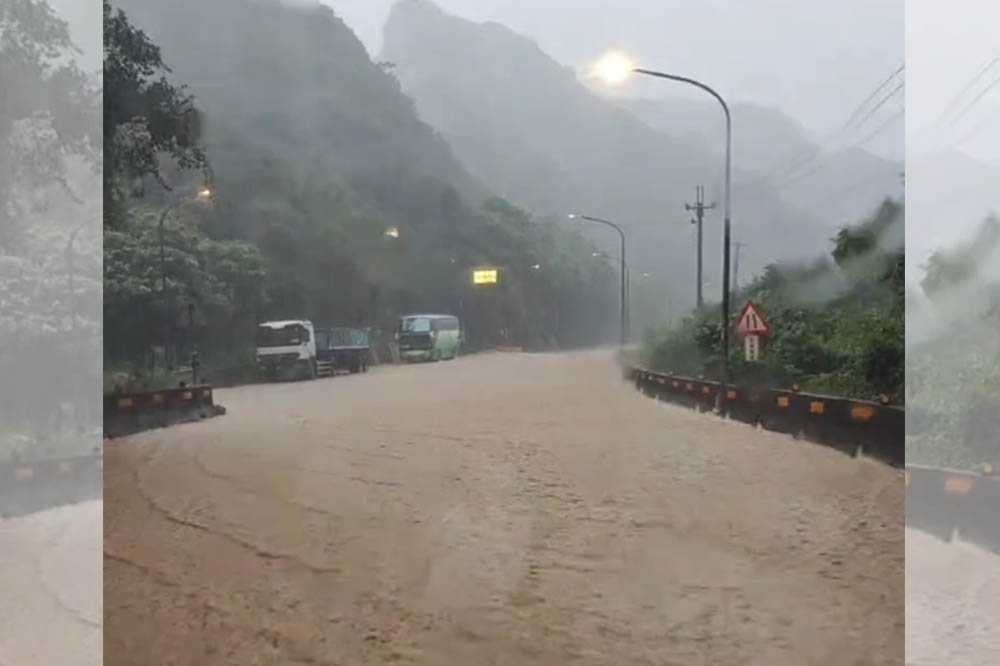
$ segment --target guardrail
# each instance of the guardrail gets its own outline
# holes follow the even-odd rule
[[[916,465],[907,465],[905,478],[906,490],[906,523],[908,527],[915,528],[948,542],[955,537],[1000,555],[1000,479],[987,474],[965,471],[935,468]],[[986,466],[987,470],[993,471],[991,466]]]
[[[10,462],[0,463],[0,517],[7,518],[25,515],[56,507],[101,498],[103,488],[103,457],[97,454],[60,459],[29,462]]]
[[[861,453],[900,468],[905,464],[905,413],[903,408],[865,401],[754,386],[727,385],[723,396],[721,383],[655,372],[634,366],[627,366],[625,376],[647,395],[702,411],[714,411],[721,404],[724,416],[773,431],[802,436],[854,456]]]
[[[213,389],[208,385],[182,388],[119,394],[105,394],[104,399],[104,432],[106,437],[118,437],[136,433],[142,431],[187,422],[196,421],[225,413],[225,409],[214,403]]]

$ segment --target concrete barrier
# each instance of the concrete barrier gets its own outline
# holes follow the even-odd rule
[[[908,527],[915,528],[948,542],[955,537],[1000,555],[1000,480],[994,476],[976,472],[911,465],[907,465],[905,478],[906,488],[906,523]]]
[[[651,371],[631,365],[624,372],[640,391],[650,396],[701,411],[721,411],[721,415],[769,430],[796,435],[831,447],[853,456],[861,452],[895,466],[903,466],[905,462],[905,412],[902,408],[873,402],[745,385],[727,385],[723,395],[721,383]]]
[[[225,408],[214,404],[213,388],[209,386],[192,387],[122,394],[105,394],[104,399],[104,432],[106,437],[119,437],[151,429],[218,416],[225,413]]]
[[[7,518],[24,515],[56,507],[101,498],[103,489],[103,457],[98,454],[61,459],[27,462],[14,462],[0,463],[0,517]]]

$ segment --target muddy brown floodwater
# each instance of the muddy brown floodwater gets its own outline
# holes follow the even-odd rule
[[[877,463],[647,399],[621,380],[608,353],[542,355],[492,354],[429,365],[378,368],[366,375],[218,391],[227,416],[121,440],[105,451],[105,663],[109,665],[419,664],[438,666],[507,665],[852,666],[902,664],[904,629],[903,481],[899,472]]]
[[[102,602],[101,545],[102,502],[90,501],[73,506],[56,508],[26,516],[0,520],[0,666],[98,666],[102,664]]]

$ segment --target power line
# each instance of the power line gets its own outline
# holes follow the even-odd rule
[[[879,101],[857,124],[858,130],[893,97],[904,88],[905,83],[901,82],[888,94]],[[847,147],[859,147],[866,144],[883,130],[900,115],[904,112],[900,109],[891,117],[880,125],[875,131],[859,142],[850,145]],[[808,160],[797,167],[786,171],[785,179],[791,178],[793,181],[799,179],[796,175],[802,168],[808,165],[813,160]],[[821,167],[822,159],[807,172],[812,174]],[[821,149],[817,149],[815,153],[821,153]]]
[[[981,101],[983,97],[1000,84],[1000,76],[997,76],[977,95],[966,105],[952,121],[952,125],[956,124],[959,121],[973,108]]]
[[[860,148],[868,143],[884,131],[896,121],[904,115],[905,111],[900,109],[878,126],[870,133],[860,140],[848,146],[848,148]],[[802,180],[822,169],[823,165],[822,160],[814,164],[812,168],[806,171],[797,173],[793,173],[775,183],[774,186],[779,189],[783,189],[789,185]]]
[[[905,65],[901,65],[891,74],[883,80],[879,84],[852,112],[842,127],[823,138],[818,144],[805,149],[792,156],[784,166],[777,165],[767,170],[765,174],[756,179],[739,185],[745,187],[767,181],[776,175],[788,174],[795,171],[811,161],[822,153],[822,147],[846,132],[856,125],[858,119],[864,112],[870,102],[874,99],[897,77],[905,71]],[[900,90],[903,84],[898,87],[888,94],[869,115],[865,116],[865,120]]]
[[[938,120],[939,125],[943,124],[949,115],[961,101],[964,95],[972,89],[1000,60],[1000,54],[988,62],[963,88],[951,101],[942,113]]]

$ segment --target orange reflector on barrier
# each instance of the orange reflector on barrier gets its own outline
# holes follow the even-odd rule
[[[711,390],[709,386],[705,386],[703,387],[702,388],[702,393],[706,395],[710,394]]]
[[[789,407],[789,398],[786,396],[779,396],[777,399],[777,405],[780,407]]]
[[[211,389],[206,389],[202,391],[202,397],[205,398],[210,398],[212,397],[212,393]]]
[[[117,407],[120,409],[130,409],[133,407],[134,403],[133,399],[129,397],[125,398],[120,398],[117,402]]]
[[[192,400],[193,396],[192,392],[188,391],[187,391],[182,394],[182,399],[185,400]]]
[[[812,401],[810,404],[810,410],[809,410],[811,414],[823,414],[825,410],[825,406],[824,402],[820,401]]]
[[[872,419],[875,413],[875,411],[873,407],[869,405],[853,405],[850,412],[852,420],[859,421],[868,421]]]
[[[694,391],[694,385],[691,383],[687,383],[685,388],[686,388],[687,391]]]
[[[680,386],[680,382],[675,380],[672,383],[672,387],[675,388],[679,388]]]
[[[666,380],[663,378],[657,378],[657,382],[661,385],[665,385],[666,384]]]
[[[949,477],[945,483],[945,491],[951,495],[967,495],[973,488],[974,484],[973,480],[967,477],[956,477]]]
[[[733,400],[737,398],[737,394],[736,391],[732,390],[727,390],[727,399]]]
[[[165,396],[162,394],[157,393],[152,396],[152,400],[154,404],[163,404],[165,400]]]

